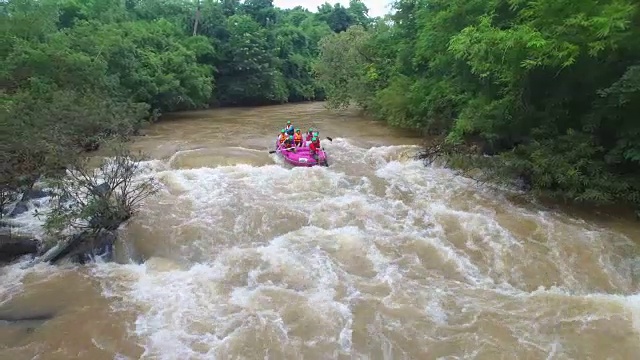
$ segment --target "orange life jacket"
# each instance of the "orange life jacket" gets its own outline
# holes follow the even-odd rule
[[[280,143],[282,143],[289,137],[285,134],[280,134],[279,138],[278,139]]]
[[[294,136],[294,142],[301,142],[302,140],[302,135],[297,133],[295,133]]]

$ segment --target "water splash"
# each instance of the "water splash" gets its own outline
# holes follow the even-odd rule
[[[176,158],[148,162],[148,176],[156,176],[165,189],[130,225],[126,235],[130,241],[147,243],[146,264],[98,264],[92,271],[116,311],[131,311],[138,315],[130,330],[145,348],[142,358],[183,359],[227,358],[259,355],[268,358],[497,358],[548,358],[621,357],[638,351],[637,334],[627,335],[638,329],[637,275],[631,265],[638,257],[638,247],[624,236],[561,216],[519,208],[493,192],[478,190],[473,183],[443,168],[427,168],[411,158],[412,146],[361,148],[342,138],[323,144],[333,159],[331,168],[291,169],[278,161],[262,164],[222,164],[207,167],[175,166]],[[609,336],[618,342],[615,351],[596,346]]]

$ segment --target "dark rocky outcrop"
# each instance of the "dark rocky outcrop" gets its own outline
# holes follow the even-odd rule
[[[40,189],[32,189],[28,190],[23,193],[21,201],[26,201],[38,199],[50,196],[52,195],[52,192]]]
[[[0,229],[0,262],[3,263],[10,262],[23,256],[31,254],[34,255],[38,253],[40,244],[39,241],[30,237],[12,234],[11,230],[7,228]]]
[[[84,263],[99,257],[110,262],[113,258],[113,247],[117,238],[114,232],[106,230],[100,230],[98,231],[84,231],[70,237],[66,242],[62,243],[43,255],[41,260],[47,262],[54,264],[65,258],[68,258],[75,262]]]

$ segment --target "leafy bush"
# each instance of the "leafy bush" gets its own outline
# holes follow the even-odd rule
[[[510,182],[514,177],[526,178],[533,192],[559,198],[591,203],[630,202],[640,206],[640,123],[636,120],[640,107],[640,7],[632,0],[579,1],[557,0],[494,2],[476,0],[398,0],[394,5],[396,12],[387,19],[393,26],[382,23],[366,30],[351,28],[344,33],[326,38],[321,42],[317,80],[325,86],[330,107],[339,107],[354,102],[368,110],[370,114],[395,126],[422,129],[426,133],[446,135],[448,143],[459,145],[473,139],[495,158],[488,158],[469,155],[457,145],[438,152],[456,159],[449,164],[464,167],[482,167],[486,177],[499,182]]]
[[[58,234],[68,231],[75,232],[79,230],[115,230],[124,221],[134,215],[145,199],[158,191],[158,185],[153,177],[144,177],[142,163],[143,158],[140,154],[134,155],[121,144],[113,147],[113,156],[103,159],[97,167],[91,166],[90,159],[86,158],[77,162],[67,170],[67,176],[51,181],[51,185],[55,190],[54,206],[46,218],[45,227],[50,234]]]

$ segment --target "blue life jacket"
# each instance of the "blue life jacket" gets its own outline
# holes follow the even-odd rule
[[[295,132],[295,130],[293,125],[290,125],[285,129],[287,134],[291,136],[293,136]]]

